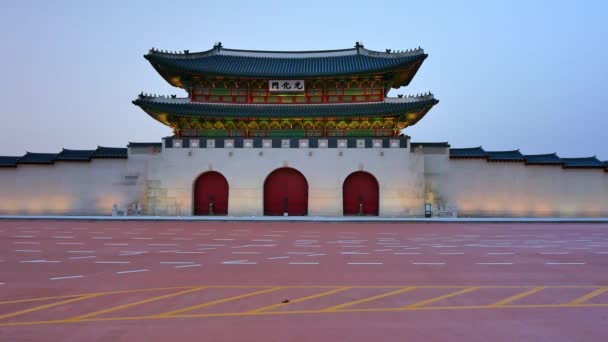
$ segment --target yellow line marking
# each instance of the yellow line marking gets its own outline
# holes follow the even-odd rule
[[[342,287],[316,294],[308,296],[295,299],[287,303],[279,303],[270,305],[247,311],[249,313],[256,313],[265,311],[281,307],[295,303],[301,302],[312,299],[323,297],[350,289],[352,287]]]
[[[541,291],[545,289],[545,287],[543,286],[539,286],[527,291],[522,292],[517,294],[501,300],[490,305],[492,307],[502,306],[517,300],[528,296]]]
[[[419,308],[420,307],[445,299],[453,297],[470,292],[477,290],[480,287],[469,287],[455,292],[453,292],[440,296],[417,302],[403,307],[403,309]]]
[[[367,302],[386,297],[414,290],[417,287],[407,287],[393,291],[370,297],[365,298],[349,302],[322,309],[321,311],[334,311],[358,304]]]
[[[126,293],[130,293],[152,291],[168,290],[177,289],[182,289],[191,288],[194,286],[181,286],[179,287],[172,287],[152,288],[129,290],[122,290],[102,292],[85,293],[69,295],[56,296],[46,297],[42,297],[26,299],[15,300],[0,302],[0,304],[8,304],[28,302],[37,301],[68,298],[95,295],[105,295]]]
[[[164,299],[170,298],[189,293],[199,291],[205,288],[201,286],[178,292],[150,298],[131,303],[116,306],[77,316],[66,319],[69,320],[80,320],[93,317],[102,314],[113,312],[135,306],[156,301]]]
[[[101,295],[88,295],[57,302],[51,303],[44,305],[39,306],[14,312],[2,315],[0,315],[0,319],[12,317],[25,314],[42,310],[53,307],[70,303],[74,302],[88,299],[99,296]]]
[[[607,291],[608,291],[608,287],[602,287],[600,288],[587,294],[575,299],[568,303],[568,304],[572,304],[574,305],[578,304],[582,304],[587,301]]]
[[[215,313],[174,315],[168,316],[142,316],[120,317],[98,318],[98,317],[79,320],[70,320],[36,321],[22,322],[16,322],[0,323],[0,327],[9,326],[47,325],[54,324],[64,324],[86,322],[128,321],[137,320],[175,319],[192,318],[219,317],[252,316],[275,315],[298,314],[337,314],[347,312],[392,312],[415,311],[424,311],[466,309],[485,309],[492,310],[509,308],[516,309],[557,308],[590,308],[595,307],[608,308],[608,304],[580,304],[576,305],[560,304],[544,304],[540,305],[509,305],[498,307],[493,307],[485,305],[457,306],[445,306],[402,308],[378,308],[356,309],[348,309],[332,311],[314,310],[267,311],[255,313],[245,312]]]
[[[154,316],[162,317],[169,316],[189,311],[201,308],[223,303],[244,298],[255,296],[261,294],[272,292],[283,289],[285,287],[272,287],[272,288],[259,291],[251,292],[244,294],[236,296],[224,298],[204,303],[196,305],[175,310],[158,314]]]
[[[269,288],[277,285],[199,285],[169,287],[151,288],[128,290],[121,290],[100,292],[82,293],[67,295],[23,299],[4,301],[0,302],[0,305],[5,304],[10,304],[26,302],[49,300],[78,297],[89,295],[103,295],[127,293],[142,292],[151,291],[189,289],[194,287],[203,286],[209,288],[248,288],[252,289],[259,288]],[[387,285],[385,286],[365,285],[285,285],[284,288],[334,288],[348,286],[358,289],[367,289],[371,288],[384,289],[399,289],[405,286],[414,286],[418,288],[429,288],[433,289],[452,288],[467,288],[467,286],[457,285]],[[544,286],[547,288],[597,288],[603,285],[592,286],[594,285],[556,285],[554,286]],[[532,285],[488,285],[486,286],[477,286],[480,288],[527,288]]]

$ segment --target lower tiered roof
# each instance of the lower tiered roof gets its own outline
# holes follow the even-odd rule
[[[40,153],[26,152],[26,154],[22,156],[0,156],[0,167],[15,167],[21,164],[28,164],[49,165],[59,161],[70,162],[87,162],[93,159],[125,159],[128,157],[127,148],[105,147],[99,146],[94,150],[82,150],[62,149],[62,151],[58,153]]]

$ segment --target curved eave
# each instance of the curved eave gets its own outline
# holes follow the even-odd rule
[[[264,79],[319,79],[338,78],[362,76],[385,78],[393,89],[408,85],[416,74],[422,63],[429,55],[422,53],[421,54],[408,56],[401,58],[384,58],[388,61],[395,60],[395,62],[386,66],[374,68],[368,68],[360,67],[362,63],[357,62],[353,63],[359,69],[348,69],[342,66],[342,70],[336,70],[323,72],[315,70],[308,72],[259,72],[242,70],[237,66],[253,64],[245,59],[239,62],[231,63],[235,70],[218,70],[212,67],[198,67],[186,64],[193,61],[162,57],[162,55],[148,54],[144,56],[167,82],[175,87],[186,88],[186,80],[193,77],[208,78]],[[319,63],[331,63],[331,61],[319,61]],[[218,57],[202,57],[200,59]],[[266,68],[279,70],[282,68]],[[296,69],[290,66],[286,69]],[[381,57],[367,57],[371,58],[383,58]]]
[[[402,117],[408,126],[413,125],[423,117],[439,101],[428,95],[425,99],[404,102],[390,102],[347,104],[309,104],[305,105],[289,104],[283,105],[277,104],[273,105],[251,104],[221,104],[178,102],[168,98],[166,103],[154,98],[140,97],[132,102],[138,106],[152,117],[168,126],[171,117],[181,117],[219,119],[228,119],[283,118],[287,119],[307,117],[328,118],[384,117]]]

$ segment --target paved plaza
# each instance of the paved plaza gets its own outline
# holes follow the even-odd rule
[[[603,340],[608,332],[605,322],[608,315],[608,223],[420,223],[238,222],[2,220],[0,230],[0,340],[13,341],[50,340],[73,341],[91,340],[112,341],[154,340],[207,341],[261,340],[271,341],[347,340],[351,341],[394,340],[531,341]]]

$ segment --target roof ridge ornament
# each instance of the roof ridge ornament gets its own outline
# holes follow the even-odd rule
[[[356,41],[355,47],[357,50],[357,54],[361,53],[360,52],[360,48],[364,48],[364,46],[362,42]]]
[[[220,41],[216,42],[213,46],[213,49],[217,50],[219,52],[222,48],[223,47],[221,42]]]

